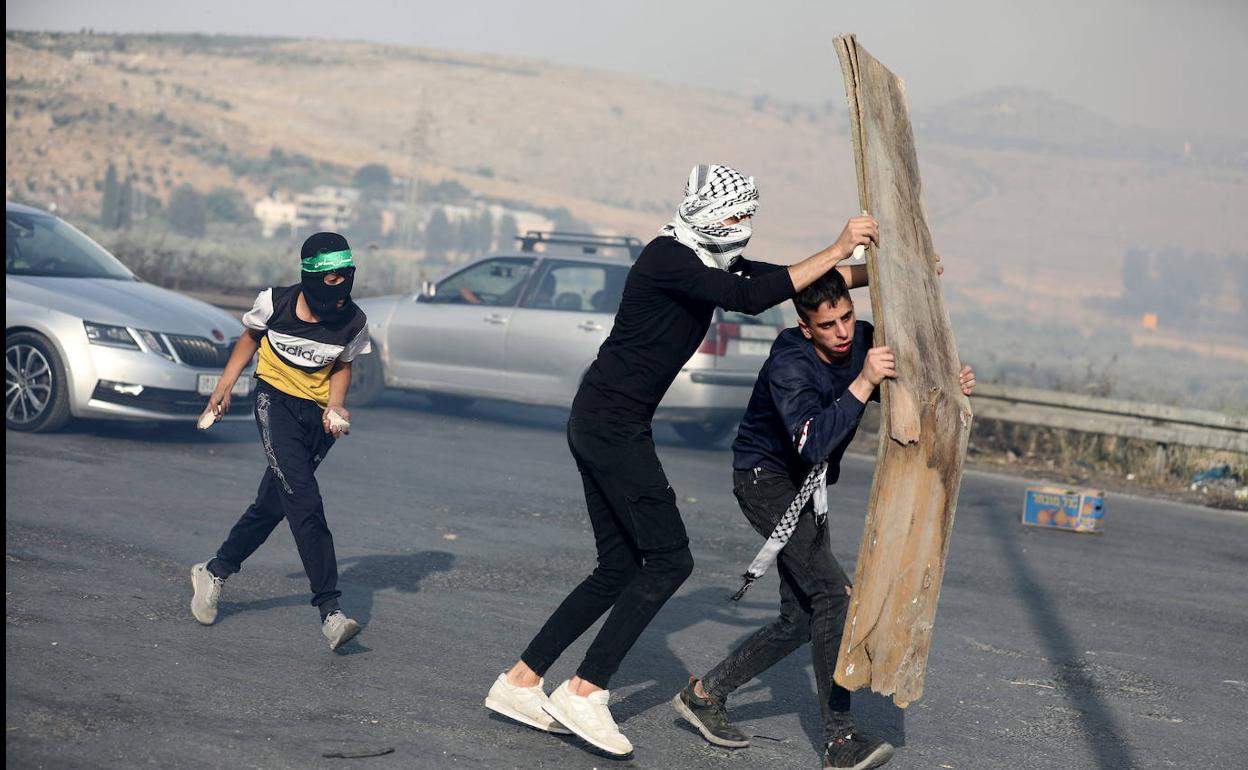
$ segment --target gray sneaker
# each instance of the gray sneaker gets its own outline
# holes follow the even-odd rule
[[[193,597],[191,603],[191,611],[196,620],[203,625],[212,625],[217,618],[219,597],[224,580],[213,575],[207,569],[207,562],[195,564],[192,568],[191,576],[193,587]]]
[[[707,741],[715,745],[732,748],[743,748],[751,745],[748,736],[730,722],[724,705],[709,698],[703,699],[696,695],[695,686],[698,680],[691,676],[688,685],[673,698],[671,702],[676,711],[698,730]]]
[[[322,634],[329,642],[330,649],[335,650],[340,646],[356,636],[363,629],[358,622],[345,616],[339,609],[328,615],[322,622]]]
[[[826,745],[822,765],[825,770],[868,770],[879,767],[887,763],[893,755],[894,747],[884,739],[851,733],[834,739]]]

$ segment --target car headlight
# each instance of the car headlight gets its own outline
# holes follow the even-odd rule
[[[140,346],[132,333],[125,327],[100,324],[84,321],[84,327],[89,341],[93,344],[136,350],[140,350]]]
[[[147,350],[171,361],[175,360],[169,346],[162,335],[152,331],[95,323],[84,320],[84,325],[89,341],[93,344],[136,350]]]
[[[146,330],[134,330],[140,340],[149,351],[157,354],[165,358],[170,361],[174,360],[173,354],[165,343],[164,336],[152,331]]]

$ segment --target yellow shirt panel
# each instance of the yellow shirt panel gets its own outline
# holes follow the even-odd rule
[[[333,364],[329,364],[313,372],[307,372],[285,364],[271,347],[267,334],[261,339],[255,375],[280,391],[289,395],[314,401],[323,408],[327,407],[330,393],[329,377]]]

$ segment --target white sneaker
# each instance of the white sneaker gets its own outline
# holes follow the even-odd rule
[[[572,733],[542,709],[550,701],[543,690],[544,680],[540,679],[538,685],[531,687],[523,687],[510,684],[504,672],[497,679],[492,686],[484,702],[485,707],[511,719],[539,730],[557,734],[570,734]]]
[[[357,635],[361,630],[360,624],[356,621],[347,617],[342,611],[336,610],[328,615],[322,622],[322,634],[328,640],[330,649],[334,650]]]
[[[207,562],[194,564],[191,574],[193,587],[193,597],[191,603],[191,611],[196,620],[203,625],[210,625],[215,622],[218,612],[218,604],[222,587],[224,580],[213,575],[207,569]]]
[[[598,748],[613,755],[622,756],[630,754],[633,750],[632,744],[619,730],[608,708],[609,690],[599,690],[587,696],[576,696],[569,687],[570,681],[565,681],[552,693],[544,707],[547,713],[584,740]]]

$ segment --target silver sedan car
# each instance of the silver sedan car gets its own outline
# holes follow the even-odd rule
[[[377,398],[386,386],[423,392],[437,405],[460,408],[475,399],[496,399],[533,405],[569,408],[581,380],[611,328],[631,263],[629,257],[600,255],[605,245],[592,238],[570,253],[524,251],[485,258],[453,272],[419,293],[359,300],[368,315],[375,355],[364,356],[353,369],[353,403],[361,406]],[[714,443],[735,429],[747,403],[754,380],[784,322],[780,310],[774,308],[756,317],[718,310],[705,340],[677,377],[656,413],[656,420],[669,422],[688,443]],[[628,238],[633,253],[640,244]]]
[[[6,428],[24,431],[53,431],[73,417],[196,422],[243,327],[237,319],[217,307],[141,281],[107,251],[61,219],[34,208],[8,203],[6,207]],[[227,419],[249,420],[252,379],[244,376],[234,390],[235,409]]]

